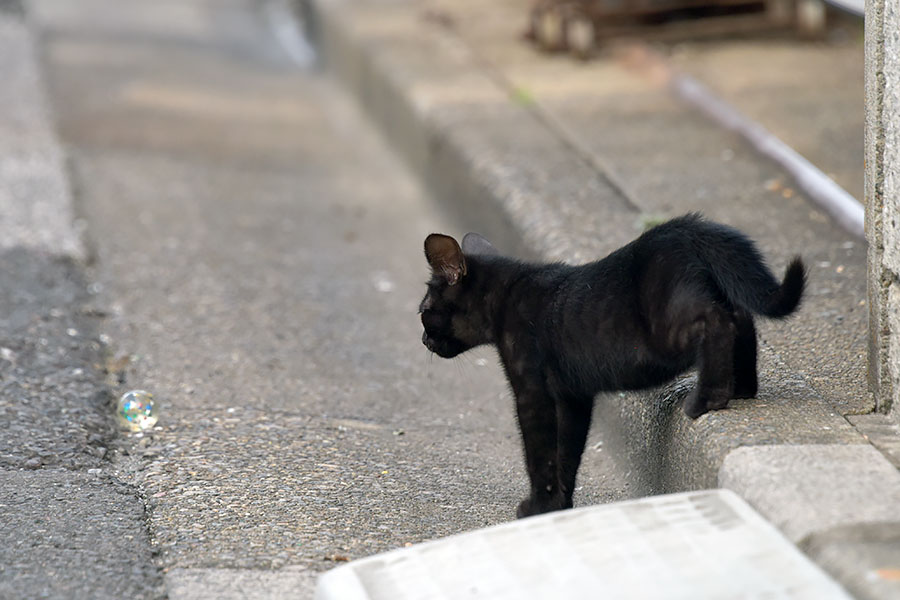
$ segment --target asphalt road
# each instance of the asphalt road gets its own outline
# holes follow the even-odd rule
[[[163,594],[163,580],[155,565],[144,524],[144,508],[136,489],[109,473],[111,451],[120,441],[110,419],[111,405],[102,370],[104,352],[98,329],[103,311],[96,303],[82,261],[84,254],[72,217],[71,197],[63,170],[62,153],[52,127],[31,35],[19,3],[0,2],[0,121],[0,289],[0,598],[154,598]]]
[[[433,204],[364,120],[351,100],[314,70],[300,68],[277,43],[263,3],[240,0],[83,1],[40,0],[32,4],[60,134],[68,150],[77,207],[85,221],[94,262],[86,275],[106,316],[96,325],[121,371],[115,393],[138,387],[152,391],[162,406],[158,427],[142,436],[128,435],[103,460],[104,473],[134,490],[146,506],[146,536],[171,597],[227,597],[244,584],[256,594],[273,584],[272,573],[291,573],[292,589],[309,589],[313,576],[337,562],[511,519],[527,484],[510,396],[493,352],[485,349],[451,362],[432,357],[422,346],[416,309],[428,274],[420,245],[432,230],[461,235],[452,216]],[[627,497],[627,487],[598,439],[590,439],[575,504],[597,503]]]

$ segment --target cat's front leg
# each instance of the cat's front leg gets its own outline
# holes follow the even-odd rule
[[[566,508],[566,498],[559,482],[559,469],[557,447],[557,424],[556,407],[553,400],[546,392],[542,382],[522,378],[510,378],[516,397],[517,414],[524,447],[527,471],[530,479],[531,489],[529,496],[520,503],[517,510],[517,517],[520,518]]]
[[[557,437],[560,486],[565,499],[564,508],[571,508],[573,504],[573,495],[576,483],[576,478],[585,446],[590,427],[593,404],[592,397],[563,396],[556,401],[558,433]]]

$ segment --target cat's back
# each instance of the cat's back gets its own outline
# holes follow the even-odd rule
[[[639,273],[644,265],[653,261],[660,255],[671,257],[681,255],[695,243],[691,240],[701,239],[710,232],[709,223],[703,220],[699,214],[693,213],[661,223],[646,231],[627,244],[615,250],[605,257],[589,265],[577,276],[588,279],[593,278],[603,279],[608,285],[618,281],[625,283]]]
[[[699,246],[720,245],[752,245],[752,241],[740,231],[730,226],[706,220],[700,213],[690,213],[667,221],[648,230],[632,243],[643,249],[657,249],[687,247],[695,248]]]
[[[636,263],[665,262],[676,261],[681,263],[686,267],[697,259],[702,259],[703,263],[719,260],[726,260],[743,255],[757,257],[759,253],[752,240],[735,228],[706,220],[698,213],[690,213],[658,225],[647,231],[622,250],[630,247],[630,255]]]
[[[675,218],[655,226],[645,232],[631,243],[639,250],[655,249],[667,246],[672,247],[681,246],[688,242],[714,235],[722,226],[707,221],[698,213],[690,213],[679,217]]]

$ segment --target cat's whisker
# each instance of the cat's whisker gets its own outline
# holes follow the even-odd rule
[[[466,378],[471,372],[469,358],[467,355],[459,355],[453,362],[461,379]]]
[[[477,370],[477,366],[474,359],[470,356],[467,355],[466,358],[465,363],[466,367],[469,371],[473,372]]]

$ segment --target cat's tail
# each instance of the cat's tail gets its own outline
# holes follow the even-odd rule
[[[720,270],[715,275],[721,288],[731,302],[753,313],[773,318],[783,318],[794,312],[800,304],[806,285],[806,268],[800,257],[796,256],[790,261],[780,284],[761,260],[749,261],[756,264],[744,264],[745,269],[737,272],[731,269]]]
[[[789,264],[779,288],[773,291],[766,300],[764,308],[760,313],[773,318],[782,318],[794,312],[800,304],[806,284],[806,269],[800,257],[796,256]]]
[[[697,213],[681,218],[686,224],[679,233],[681,239],[691,239],[691,249],[702,257],[704,270],[711,275],[715,285],[731,304],[752,313],[772,318],[783,318],[794,312],[801,302],[806,285],[807,270],[799,255],[793,258],[786,269],[783,279],[779,282],[766,263],[753,241],[736,229],[724,225],[706,222]]]

